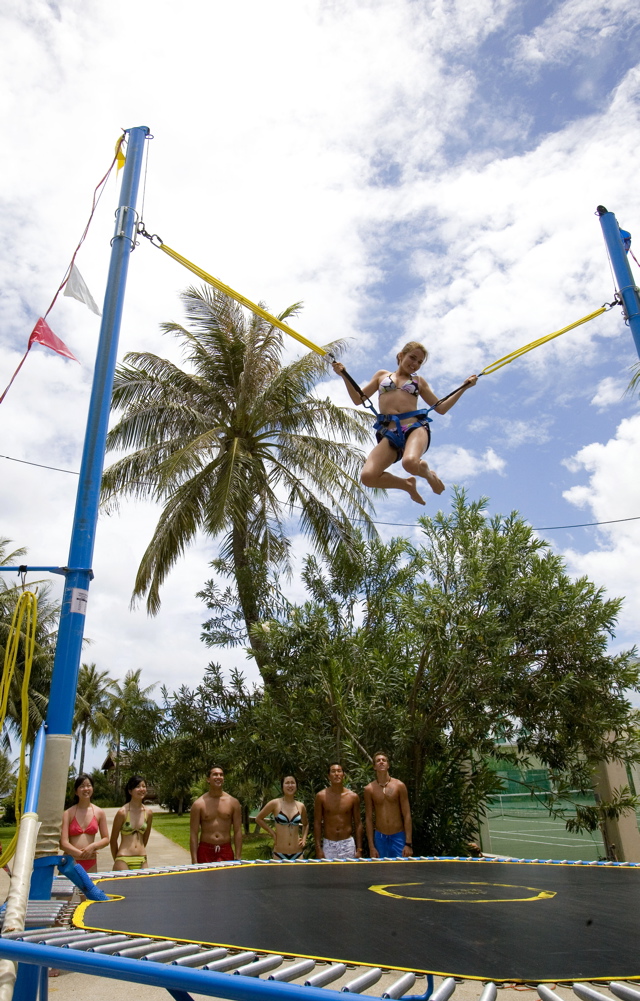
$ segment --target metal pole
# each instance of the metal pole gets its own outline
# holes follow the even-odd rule
[[[71,733],[89,587],[93,574],[92,563],[107,431],[129,259],[135,240],[136,215],[135,208],[143,160],[145,141],[149,131],[146,126],[127,129],[128,143],[112,248],[77,495],[56,651],[54,661],[47,718],[47,738],[39,812],[41,823],[37,849],[37,855],[57,854],[71,746]],[[48,900],[54,869],[47,867],[35,870],[32,885],[32,897]]]
[[[625,318],[629,325],[633,336],[637,353],[640,357],[640,297],[631,270],[620,233],[620,229],[614,213],[608,211],[605,207],[600,205],[595,212],[599,216],[603,234],[623,307]]]

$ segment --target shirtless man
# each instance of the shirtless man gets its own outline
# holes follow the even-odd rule
[[[360,858],[362,850],[362,824],[360,814],[360,800],[358,795],[350,790],[344,788],[344,770],[338,762],[329,766],[329,787],[316,794],[314,812],[314,831],[317,859]]]
[[[221,767],[215,766],[210,769],[208,778],[209,791],[195,801],[190,812],[190,849],[192,863],[208,863],[240,859],[242,851],[242,824],[241,807],[239,801],[223,791],[224,773]],[[235,856],[231,844],[231,829],[233,825]]]
[[[373,765],[377,778],[364,788],[366,830],[371,858],[395,858],[412,856],[412,822],[406,784],[389,776],[389,759],[385,752],[379,751],[373,755]],[[375,834],[374,831],[374,812],[375,814]]]

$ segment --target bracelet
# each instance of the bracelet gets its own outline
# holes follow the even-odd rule
[[[405,843],[405,847],[413,848],[413,847],[412,843],[406,842]]]

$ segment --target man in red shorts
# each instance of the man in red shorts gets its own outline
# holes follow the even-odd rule
[[[209,791],[195,801],[190,812],[190,849],[192,863],[210,863],[240,859],[242,851],[242,820],[240,802],[223,790],[224,774],[222,767],[213,766],[208,774]],[[235,855],[231,845],[231,827],[233,827],[233,836]]]

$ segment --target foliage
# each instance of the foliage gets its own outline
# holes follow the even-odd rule
[[[112,682],[108,708],[106,712],[111,729],[116,737],[115,762],[115,795],[119,800],[122,784],[121,765],[123,753],[129,761],[131,771],[135,771],[135,757],[155,746],[157,729],[160,721],[160,709],[150,696],[155,684],[142,688],[140,684],[142,669],[128,671],[121,682]]]
[[[358,549],[338,551],[329,563],[307,558],[303,577],[310,599],[287,616],[261,625],[275,679],[251,710],[240,715],[233,736],[233,752],[248,774],[263,783],[291,770],[309,793],[324,783],[327,762],[341,756],[357,789],[371,779],[370,753],[382,746],[392,755],[393,773],[407,782],[417,829],[414,841],[418,851],[440,853],[462,850],[475,833],[486,796],[501,789],[495,765],[527,768],[533,755],[551,771],[557,793],[551,807],[559,808],[571,789],[589,790],[595,760],[638,760],[637,719],[625,692],[639,689],[638,667],[630,652],[612,656],[606,650],[621,602],[609,599],[587,579],[570,580],[561,560],[516,514],[486,520],[483,501],[468,503],[462,492],[455,497],[453,514],[421,519],[423,543],[362,541]]]
[[[369,519],[370,501],[358,480],[361,452],[348,442],[370,440],[367,417],[313,396],[314,386],[326,371],[326,363],[314,351],[288,365],[282,365],[283,334],[252,313],[249,319],[231,299],[208,288],[190,288],[182,295],[191,329],[172,322],[163,324],[163,330],[179,339],[188,365],[184,369],[151,353],[130,353],[116,375],[112,407],[122,415],[109,434],[107,448],[127,453],[104,472],[103,497],[112,506],[124,496],[150,498],[164,507],[138,570],[133,599],[147,595],[147,610],[154,615],[160,607],[160,588],[168,573],[199,531],[220,540],[220,568],[233,575],[240,613],[246,631],[263,617],[267,569],[289,571],[289,545],[285,516],[295,507],[299,508],[301,530],[325,556],[350,540],[352,519],[361,519],[367,531],[374,531]],[[265,679],[270,678],[259,634],[250,633],[249,641]],[[210,643],[228,642],[234,634],[213,624],[207,634]],[[281,313],[280,320],[296,314],[298,303]]]
[[[79,672],[73,726],[76,737],[76,754],[79,742],[81,746],[80,760],[78,767],[78,774],[83,773],[87,737],[91,746],[95,747],[100,739],[108,735],[112,729],[109,712],[112,704],[111,699],[114,683],[107,671],[99,671],[94,663],[89,665],[82,664]]]
[[[189,819],[188,815],[177,817],[173,814],[155,813],[154,818],[154,828],[189,852]],[[261,833],[244,834],[243,841],[243,848],[242,857],[246,860],[269,858],[271,854],[272,839]]]

